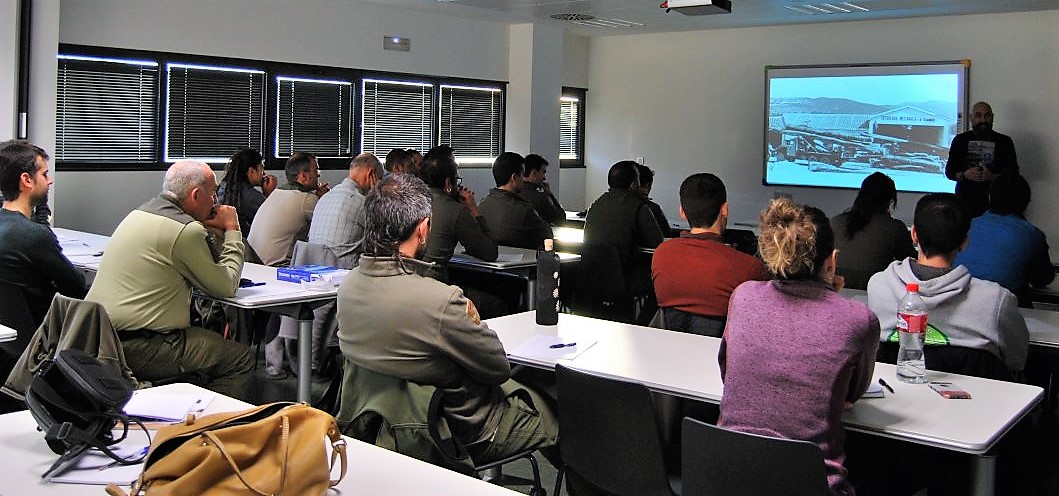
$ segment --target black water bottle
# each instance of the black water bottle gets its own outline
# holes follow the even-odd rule
[[[544,244],[544,250],[537,253],[537,270],[535,304],[536,308],[536,324],[541,325],[556,325],[558,321],[558,314],[560,305],[559,298],[559,280],[560,260],[553,248],[553,239],[545,239]]]

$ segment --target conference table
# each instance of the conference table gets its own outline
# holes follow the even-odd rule
[[[197,296],[207,299],[222,302],[238,308],[260,310],[294,318],[299,323],[298,356],[297,400],[309,402],[311,390],[311,339],[313,316],[313,309],[336,299],[337,289],[334,285],[320,286],[311,286],[277,280],[276,268],[252,263],[244,263],[241,276],[261,285],[237,289],[234,296],[224,298],[214,297],[196,292]],[[54,231],[66,256],[75,265],[90,275],[96,272],[109,240],[108,236],[55,227]]]
[[[450,271],[454,269],[499,274],[516,277],[523,280],[525,284],[526,302],[526,310],[535,310],[536,276],[536,250],[506,246],[498,246],[498,260],[491,262],[482,260],[465,253],[462,245],[457,245],[453,255],[450,259],[448,265]],[[581,256],[577,254],[558,252],[561,264],[580,262]]]
[[[352,495],[367,494],[401,496],[441,495],[498,496],[512,496],[518,493],[502,487],[350,438],[345,437],[348,465],[347,473],[341,483],[326,494],[333,495],[341,494]],[[0,459],[4,460],[5,469],[4,482],[0,489],[0,495],[61,495],[65,496],[100,495],[105,492],[102,485],[64,484],[42,481],[41,474],[59,457],[48,448],[42,432],[37,431],[37,425],[28,411],[0,415]],[[214,398],[203,414],[242,410],[252,407],[247,403],[212,392]],[[156,391],[171,394],[212,394],[206,390],[190,384],[172,384],[150,389]],[[124,485],[127,491],[130,481],[111,481]],[[335,478],[339,474],[337,466],[332,473]],[[321,447],[326,443],[321,433]]]
[[[485,320],[502,342],[512,363],[552,370],[557,363],[605,377],[644,384],[654,392],[718,404],[724,390],[717,360],[720,339],[560,313],[558,326],[538,326],[533,311]],[[979,495],[993,494],[997,461],[991,451],[1001,438],[1041,400],[1043,390],[1039,387],[932,371],[927,372],[930,381],[952,381],[975,396],[972,400],[946,400],[925,385],[906,384],[896,380],[895,366],[877,362],[875,376],[886,379],[895,392],[878,399],[862,399],[842,419],[848,429],[903,441],[974,455],[974,492]],[[577,343],[570,347],[557,350],[549,348],[549,343]]]

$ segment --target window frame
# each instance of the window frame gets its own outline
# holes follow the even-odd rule
[[[560,158],[560,168],[585,168],[585,152],[586,146],[585,142],[586,116],[586,101],[587,89],[575,87],[563,87],[560,98],[560,105],[563,98],[577,98],[580,104],[578,107],[578,124],[576,133],[577,145],[577,153],[578,157],[573,159],[564,159]],[[560,147],[561,145],[562,120],[560,115]]]
[[[134,162],[100,161],[54,161],[55,171],[164,171],[170,165],[165,160],[168,82],[165,71],[169,64],[180,64],[213,67],[231,67],[260,70],[264,72],[265,85],[263,97],[263,143],[262,150],[268,170],[283,169],[285,157],[276,157],[279,77],[296,79],[337,80],[351,83],[352,104],[350,110],[350,157],[318,159],[321,170],[347,170],[350,159],[363,151],[362,137],[362,86],[365,79],[415,81],[433,84],[430,143],[435,147],[439,142],[440,89],[442,85],[451,86],[496,87],[502,92],[501,102],[505,113],[507,106],[507,81],[502,81],[366,70],[353,67],[336,67],[145,50],[128,49],[61,43],[57,52],[62,55],[137,61],[149,61],[158,64],[155,131],[156,141],[153,145],[154,161]],[[500,146],[504,149],[506,118],[500,118]],[[225,162],[207,162],[215,170],[223,170]],[[492,164],[468,164],[468,167],[488,167]],[[59,108],[60,102],[54,104]]]

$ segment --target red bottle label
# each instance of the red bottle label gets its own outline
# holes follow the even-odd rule
[[[918,315],[910,314],[898,313],[898,326],[900,330],[912,333],[921,333],[926,332],[927,324],[927,314],[922,314]]]

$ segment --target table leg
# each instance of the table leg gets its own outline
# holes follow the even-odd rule
[[[312,339],[312,330],[313,320],[299,320],[298,359],[298,369],[297,400],[300,402],[310,402],[311,385]]]
[[[972,494],[975,496],[993,496],[995,492],[996,460],[996,455],[980,455],[974,457],[972,479]]]

